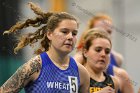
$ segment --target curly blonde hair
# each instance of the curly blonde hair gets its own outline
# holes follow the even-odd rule
[[[30,27],[28,26],[37,27],[35,28],[39,27],[40,28],[33,33],[28,33],[27,35],[23,35],[21,36],[17,45],[14,50],[14,53],[18,53],[16,52],[18,51],[24,47],[28,45],[31,45],[37,42],[38,42],[39,39],[41,39],[40,45],[40,49],[39,47],[35,52],[35,54],[39,54],[45,51],[48,51],[49,47],[50,41],[45,34],[48,31],[54,31],[54,30],[62,20],[68,19],[71,20],[75,20],[77,23],[78,26],[78,23],[75,17],[65,12],[59,12],[61,13],[53,12],[47,12],[47,13],[42,11],[40,7],[35,4],[31,2],[28,3],[30,7],[34,12],[37,15],[36,18],[32,19],[28,19],[24,22],[18,22],[14,25],[8,30],[3,33],[3,34],[7,34],[14,33],[17,31],[22,29],[25,28]]]

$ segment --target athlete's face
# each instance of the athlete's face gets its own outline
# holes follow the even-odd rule
[[[108,66],[110,58],[109,59],[110,56],[111,46],[110,42],[106,39],[102,38],[99,38],[92,40],[92,44],[89,48],[89,50],[85,50],[84,54],[87,59],[87,65],[88,65],[92,68],[100,70],[106,70],[104,69]]]
[[[70,53],[73,49],[75,45],[77,38],[77,34],[78,32],[77,28],[78,30],[77,22],[73,20],[69,20],[67,19],[68,20],[64,20],[58,24],[58,26],[54,31],[49,34],[49,38],[51,41],[51,48],[53,48],[61,52],[68,53]]]

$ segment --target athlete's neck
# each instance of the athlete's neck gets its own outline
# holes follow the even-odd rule
[[[55,65],[61,69],[63,69],[63,70],[68,68],[69,64],[69,56],[67,55],[62,55],[56,52],[53,52],[49,50],[48,52],[47,50],[47,53],[49,57]]]
[[[90,75],[91,78],[99,82],[101,82],[105,80],[105,75],[104,77],[103,71],[100,71],[96,69],[92,68],[88,65],[86,64],[85,66]]]

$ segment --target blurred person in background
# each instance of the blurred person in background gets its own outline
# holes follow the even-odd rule
[[[119,67],[121,66],[123,58],[121,54],[118,53],[113,50],[111,50],[110,57],[110,62],[108,66],[105,71],[108,74],[114,76],[118,79],[119,85],[119,89],[118,93],[134,93],[133,84],[130,82],[131,80],[128,74],[124,69],[120,68]],[[83,42],[85,38],[84,38],[87,33],[89,33],[90,30],[89,29],[95,28],[99,28],[108,33],[110,38],[111,38],[111,35],[113,31],[113,26],[111,17],[109,17],[109,16],[105,14],[100,13],[94,16],[93,17],[89,22],[88,27],[87,25],[87,30],[84,31],[81,36],[77,45],[77,50],[74,56],[74,57],[76,61],[81,63],[81,64],[85,65],[84,58],[82,52]]]
[[[80,55],[78,55],[78,50],[80,54],[81,45],[82,47],[82,42],[80,42],[84,40],[83,39],[84,35],[89,31],[87,31],[88,30],[94,28],[102,28],[106,30],[104,31],[108,31],[107,32],[110,36],[110,38],[113,32],[113,25],[111,17],[105,14],[100,13],[98,14],[97,14],[94,16],[89,20],[89,24],[88,24],[87,28],[82,34],[77,45],[77,55],[76,53],[75,57],[78,56],[77,59],[77,61]],[[111,51],[110,64],[112,64],[118,67],[121,67],[123,59],[122,55],[114,50]],[[81,60],[80,58],[79,60]]]

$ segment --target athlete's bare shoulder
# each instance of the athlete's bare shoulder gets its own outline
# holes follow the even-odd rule
[[[80,84],[80,90],[81,92],[79,93],[88,93],[90,82],[90,77],[87,70],[86,70],[84,66],[77,62],[77,63],[79,70],[80,78],[80,82],[81,86]]]
[[[123,69],[122,68],[114,67],[115,76],[116,76],[119,82],[119,86],[122,93],[134,93],[134,89],[133,86],[134,88],[132,80],[130,78],[128,73]],[[124,86],[125,86],[125,87],[124,88]]]

